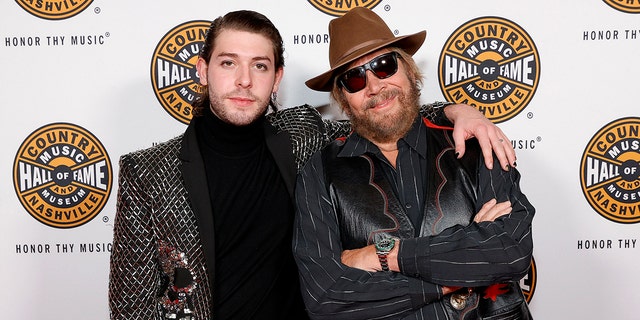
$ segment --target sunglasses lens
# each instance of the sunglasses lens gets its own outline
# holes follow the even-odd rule
[[[354,93],[363,89],[366,85],[366,71],[363,67],[360,67],[349,70],[343,74],[340,81],[345,89],[350,93]]]
[[[374,74],[374,75],[380,79],[384,79],[390,77],[396,73],[398,67],[396,55],[395,53],[387,53],[375,58],[366,64],[349,70],[342,74],[339,78],[339,83],[350,93],[354,93],[361,90],[366,87],[367,82],[366,79],[366,70],[371,70]]]
[[[370,64],[371,69],[378,78],[383,79],[387,78],[391,76],[397,72],[397,67],[398,67],[396,59],[394,54],[387,54],[389,55],[384,55],[377,58],[371,61]]]

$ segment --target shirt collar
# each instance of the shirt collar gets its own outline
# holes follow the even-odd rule
[[[422,117],[417,117],[414,121],[410,130],[398,143],[398,147],[401,148],[405,145],[417,152],[421,157],[426,157],[426,127],[424,124]],[[339,157],[356,157],[367,153],[376,154],[381,154],[381,152],[377,146],[373,143],[361,136],[356,132],[354,132],[347,137],[343,148],[338,154]]]

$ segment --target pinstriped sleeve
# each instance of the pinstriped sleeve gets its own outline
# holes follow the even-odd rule
[[[297,213],[294,228],[293,249],[300,275],[303,296],[310,316],[314,319],[396,319],[403,315],[409,314],[422,306],[441,298],[440,287],[421,280],[392,272],[370,272],[348,267],[341,263],[342,248],[335,208],[323,180],[322,159],[317,153],[311,159],[299,175],[296,190]]]
[[[535,210],[524,194],[520,191],[520,173],[514,168],[506,172],[497,167],[489,171],[482,163],[478,170],[478,198],[475,206],[479,208],[493,197],[500,202],[511,200],[512,212],[491,222],[471,223],[466,226],[457,225],[449,228],[437,235],[433,236],[402,240],[399,253],[400,272],[424,279],[431,282],[451,286],[482,286],[507,281],[518,281],[526,274],[530,265],[533,249],[532,230],[531,225]]]

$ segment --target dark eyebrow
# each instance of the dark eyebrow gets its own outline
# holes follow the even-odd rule
[[[224,52],[220,52],[222,53],[218,54],[218,57],[223,57],[238,58],[238,55],[234,53]],[[265,61],[273,62],[270,60],[272,59],[267,56],[257,56],[252,58],[252,61],[262,61],[267,60]]]

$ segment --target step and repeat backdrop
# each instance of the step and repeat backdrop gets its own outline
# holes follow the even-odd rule
[[[522,187],[538,210],[534,225],[535,252],[530,273],[520,282],[536,319],[638,319],[635,304],[640,297],[636,286],[640,283],[640,94],[640,0],[503,1],[309,0],[176,1],[20,0],[0,2],[0,87],[2,152],[0,158],[0,299],[5,319],[108,319],[107,287],[120,155],[178,136],[189,123],[197,78],[194,65],[209,21],[231,10],[250,9],[265,13],[281,31],[285,42],[286,58],[285,79],[278,96],[283,108],[307,103],[318,107],[327,118],[344,118],[325,93],[314,92],[304,86],[304,81],[328,69],[328,21],[356,6],[367,6],[383,17],[398,36],[427,29],[427,41],[415,56],[426,77],[423,102],[448,100],[474,105],[508,134],[517,152],[519,170],[523,171]]]

